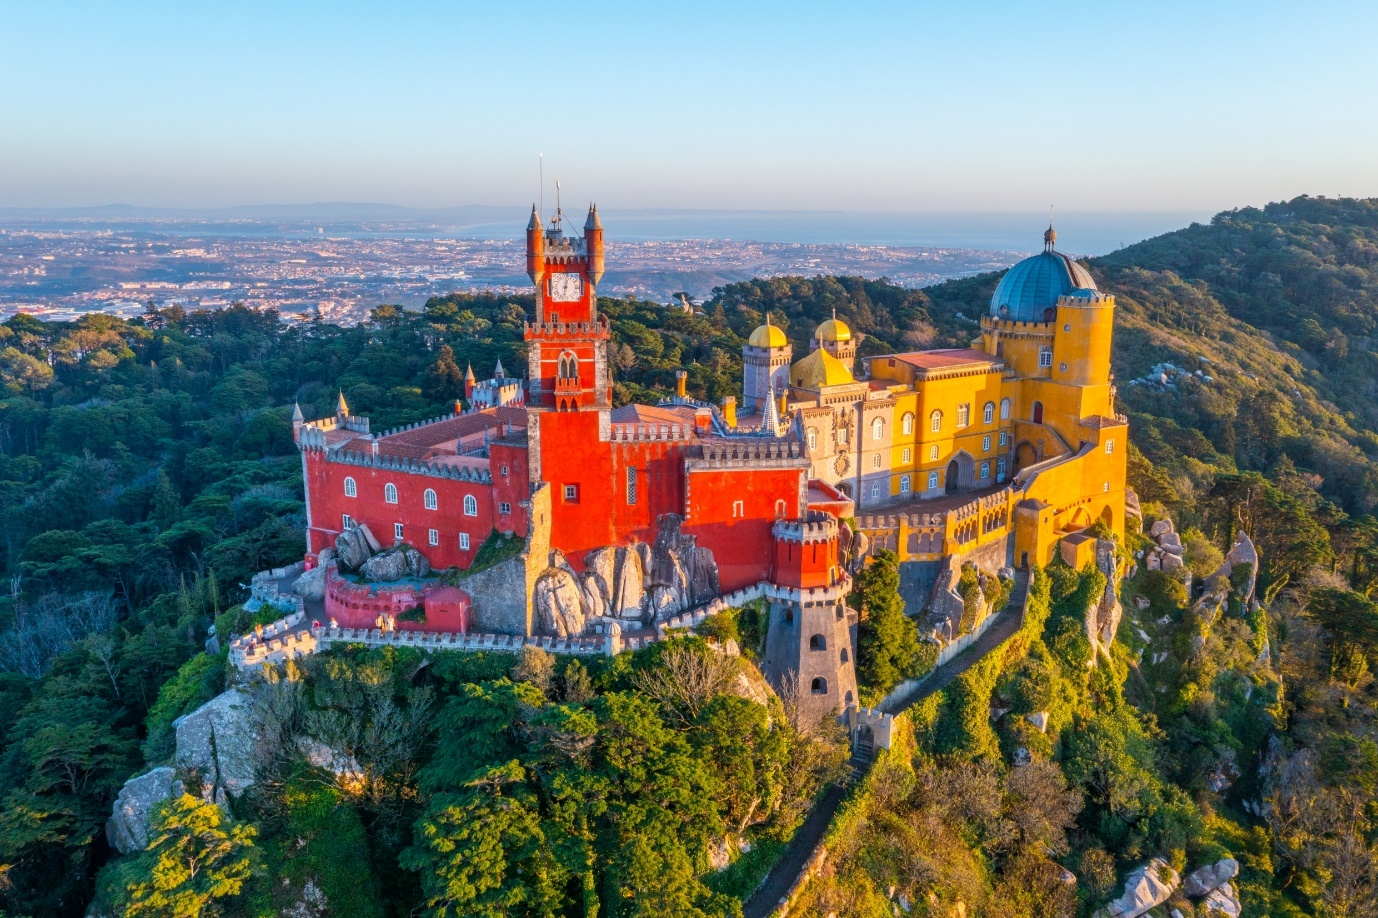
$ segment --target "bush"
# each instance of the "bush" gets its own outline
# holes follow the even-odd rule
[[[175,675],[161,686],[157,699],[146,718],[147,737],[143,745],[145,757],[150,763],[163,761],[171,756],[175,739],[173,721],[211,700],[223,690],[225,681],[225,670],[228,653],[226,649],[215,655],[204,653],[194,656],[180,667]]]

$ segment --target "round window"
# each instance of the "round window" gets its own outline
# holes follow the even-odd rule
[[[1071,332],[1071,327],[1070,323],[1065,323],[1063,327],[1063,332]]]
[[[1059,371],[1065,373],[1068,368],[1068,364],[1065,362],[1061,362],[1059,365]]]

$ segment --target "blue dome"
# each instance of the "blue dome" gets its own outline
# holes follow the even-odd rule
[[[1096,291],[1095,283],[1088,271],[1069,257],[1049,247],[1041,253],[1023,260],[1011,267],[1000,281],[990,302],[990,316],[1021,322],[1043,322],[1045,310],[1055,307],[1059,297]]]

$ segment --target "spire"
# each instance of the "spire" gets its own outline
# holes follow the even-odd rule
[[[541,226],[540,218],[535,204],[533,202],[531,217],[527,227],[528,230],[539,230]]]
[[[1052,206],[1050,206],[1050,220],[1048,228],[1044,234],[1045,252],[1050,252],[1054,250],[1056,239],[1056,232],[1053,227],[1052,212]]]
[[[588,214],[584,227],[585,230],[602,230],[601,220],[598,215],[595,203],[590,203]]]
[[[294,401],[294,409],[292,417],[292,421],[295,423],[304,421],[304,416],[298,403]]]
[[[774,385],[772,383],[768,397],[765,401],[763,421],[761,427],[762,433],[768,433],[773,437],[778,437],[780,433],[780,421]]]
[[[494,379],[505,379],[505,372],[500,359],[497,362],[494,373]]]
[[[473,371],[471,362],[467,367],[464,379],[466,383],[476,382],[476,378]]]
[[[336,413],[338,417],[349,417],[349,408],[341,390],[339,390]]]

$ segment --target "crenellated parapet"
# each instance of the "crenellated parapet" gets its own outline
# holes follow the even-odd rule
[[[393,471],[444,479],[488,484],[492,482],[491,471],[486,467],[448,464],[382,454],[376,456],[366,453],[339,450],[330,454],[326,460],[335,463]]]
[[[806,468],[809,460],[804,456],[801,445],[797,440],[768,437],[755,438],[741,437],[701,444],[697,455],[690,455],[685,464],[691,470],[757,468]]]
[[[829,542],[838,539],[839,528],[837,520],[829,513],[818,511],[809,511],[805,518],[800,520],[780,520],[773,523],[772,534],[775,539],[799,543]]]
[[[694,438],[693,428],[687,424],[628,424],[614,423],[609,426],[608,441],[614,443],[684,441]]]
[[[525,340],[539,342],[546,339],[562,344],[572,337],[588,340],[610,340],[610,325],[603,319],[598,321],[582,323],[544,322],[527,322],[524,326]]]

